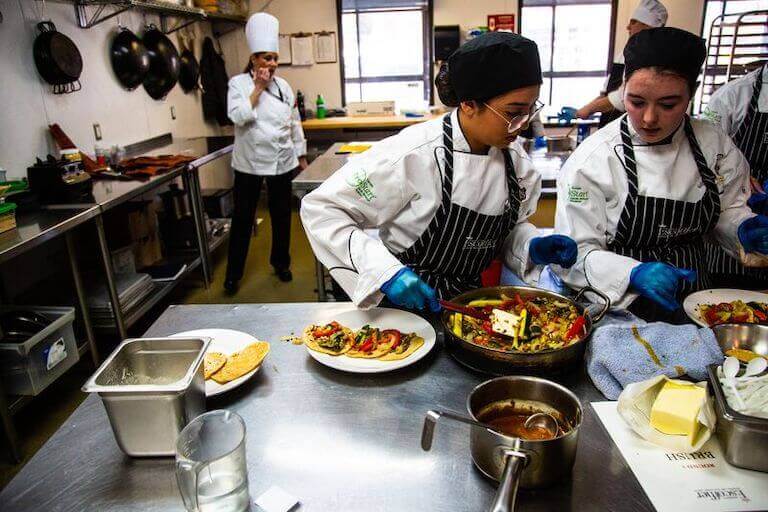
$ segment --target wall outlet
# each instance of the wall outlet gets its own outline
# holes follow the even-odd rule
[[[176,120],[176,115],[175,106],[170,106],[170,111],[172,120]]]
[[[93,123],[93,128],[95,140],[99,141],[102,140],[102,134],[101,130],[100,125],[99,123]]]

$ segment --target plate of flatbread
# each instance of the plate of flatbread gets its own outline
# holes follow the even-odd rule
[[[243,332],[227,329],[200,329],[174,334],[173,337],[204,337],[211,338],[204,360],[205,388],[207,397],[218,395],[240,386],[253,376],[260,368],[269,351],[269,343],[258,339],[253,336]]]
[[[330,318],[309,324],[302,333],[302,340],[310,356],[321,364],[335,369],[353,373],[379,373],[391,371],[411,365],[426,356],[435,345],[436,333],[430,323],[416,314],[400,310],[379,307],[368,310],[354,310],[342,312]]]

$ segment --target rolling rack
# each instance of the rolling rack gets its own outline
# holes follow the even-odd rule
[[[723,84],[740,77],[763,65],[768,58],[768,10],[758,10],[739,13],[721,15],[714,19],[710,28],[707,51],[701,86],[698,93],[698,114],[702,113],[706,107],[712,94]]]

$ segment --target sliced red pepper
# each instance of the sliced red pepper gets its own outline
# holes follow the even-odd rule
[[[720,319],[718,313],[718,311],[714,308],[710,308],[712,309],[708,309],[705,315],[706,320],[709,325],[714,325],[720,323]]]
[[[481,326],[483,330],[489,334],[493,334],[495,332],[492,330],[492,326],[491,321],[487,320],[489,321],[484,321]]]
[[[382,338],[383,342],[387,342],[391,343],[390,350],[393,350],[399,346],[401,342],[402,338],[402,334],[398,330],[391,329],[382,331]]]
[[[514,299],[516,304],[520,306],[525,306],[525,303],[519,294],[515,294],[515,295]]]
[[[585,319],[583,316],[579,316],[574,322],[566,334],[566,339],[569,340],[582,332],[584,328],[585,324]]]
[[[526,303],[526,307],[531,314],[535,315],[539,315],[541,311],[534,303],[530,302]]]
[[[362,345],[358,348],[358,351],[363,352],[368,352],[372,350],[373,346],[373,339],[369,337],[369,338],[364,341]]]
[[[768,316],[765,313],[755,308],[753,310],[755,315],[758,319],[759,321],[764,322],[764,321],[768,320]]]
[[[335,322],[328,324],[323,327],[318,328],[313,331],[313,335],[316,337],[320,337],[329,336],[340,330],[339,324]]]

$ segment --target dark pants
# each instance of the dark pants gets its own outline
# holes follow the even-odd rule
[[[245,173],[235,170],[234,189],[234,210],[230,237],[226,280],[238,281],[242,278],[253,228],[254,219],[263,180],[266,180],[268,192],[268,205],[272,227],[272,241],[270,263],[276,269],[288,269],[290,265],[289,251],[291,219],[291,184],[293,172],[275,176],[262,176]]]

